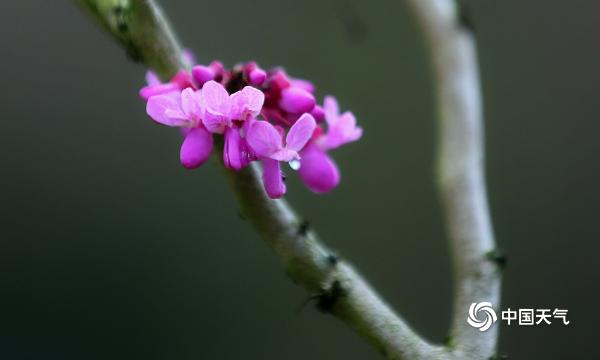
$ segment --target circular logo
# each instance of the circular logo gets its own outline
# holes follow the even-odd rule
[[[471,326],[478,329],[483,332],[487,330],[491,327],[493,323],[497,321],[497,316],[490,302],[482,302],[478,303],[472,303],[470,306],[467,319],[467,323]]]

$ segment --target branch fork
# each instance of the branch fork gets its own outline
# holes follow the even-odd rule
[[[420,336],[389,306],[351,265],[332,253],[319,239],[315,232],[303,222],[285,200],[271,200],[265,193],[260,182],[260,170],[253,164],[238,172],[225,169],[225,173],[240,203],[242,213],[253,225],[281,260],[291,278],[311,294],[316,294],[318,309],[332,314],[348,325],[389,359],[487,359],[494,356],[498,334],[497,325],[483,333],[467,325],[466,316],[470,303],[485,301],[498,305],[500,296],[500,266],[502,259],[494,254],[496,249],[490,219],[483,172],[484,161],[481,99],[475,41],[469,27],[464,27],[464,17],[455,0],[407,0],[419,20],[432,55],[439,112],[438,185],[445,212],[454,269],[455,288],[453,314],[449,342],[445,345],[433,345]],[[76,0],[94,19],[124,47],[131,58],[144,64],[166,79],[187,66],[179,43],[160,7],[152,0]],[[490,256],[500,260],[490,262]]]

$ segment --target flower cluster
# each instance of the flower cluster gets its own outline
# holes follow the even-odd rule
[[[347,143],[358,140],[362,134],[362,129],[357,127],[354,115],[350,112],[340,113],[337,101],[332,96],[326,96],[322,106],[317,104],[314,94],[314,86],[308,81],[289,77],[283,69],[263,70],[254,62],[245,63],[228,70],[217,60],[207,66],[199,65],[193,66],[191,72],[181,71],[165,84],[152,72],[147,73],[147,86],[140,90],[140,96],[147,101],[147,113],[157,123],[168,126],[181,128],[184,138],[180,153],[180,160],[184,167],[192,169],[201,165],[209,158],[214,146],[213,136],[222,136],[224,166],[238,171],[253,161],[261,161],[263,169],[263,181],[266,192],[270,198],[279,198],[286,193],[285,178],[281,169],[281,162],[287,162],[293,170],[297,170],[301,180],[315,193],[325,193],[336,187],[340,180],[340,173],[335,163],[328,154],[329,151]]]

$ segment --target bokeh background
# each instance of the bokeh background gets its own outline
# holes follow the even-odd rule
[[[248,224],[238,217],[237,204],[215,163],[188,172],[178,164],[179,134],[150,122],[136,93],[143,82],[144,69],[128,61],[122,51],[69,1],[1,1],[0,6],[1,131],[0,141],[0,359],[376,359],[380,356],[340,322],[309,307],[297,312],[307,295],[288,280],[277,259]],[[448,327],[452,284],[446,239],[433,177],[435,112],[427,49],[407,5],[402,1],[315,0],[162,1],[183,40],[204,64],[215,58],[229,64],[254,58],[266,67],[282,64],[295,76],[311,79],[318,85],[319,95],[336,94],[344,108],[353,109],[365,131],[364,139],[334,154],[344,174],[341,186],[328,196],[316,196],[292,179],[287,197],[331,246],[356,265],[417,330],[434,341],[443,341]],[[503,307],[567,308],[571,326],[502,327],[499,351],[513,359],[589,359],[596,355],[599,282],[599,118],[600,4],[586,0],[516,1],[467,1],[475,24],[481,62],[487,134],[487,174],[493,219],[498,241],[510,258],[504,280]]]

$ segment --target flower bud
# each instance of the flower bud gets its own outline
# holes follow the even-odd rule
[[[248,76],[249,84],[253,86],[258,86],[262,85],[265,81],[267,76],[267,73],[263,70],[259,68],[257,68],[249,72]]]
[[[299,87],[292,86],[285,89],[281,92],[281,98],[279,104],[282,109],[288,112],[298,114],[312,111],[314,107],[316,102],[314,96],[307,91]]]
[[[207,82],[215,79],[215,71],[210,67],[205,66],[201,65],[197,65],[192,68],[192,74],[195,81],[197,82],[198,86],[202,86]]]
[[[317,105],[316,105],[311,112],[311,114],[315,119],[318,122],[323,121],[325,118],[325,114],[324,110],[321,106]]]

